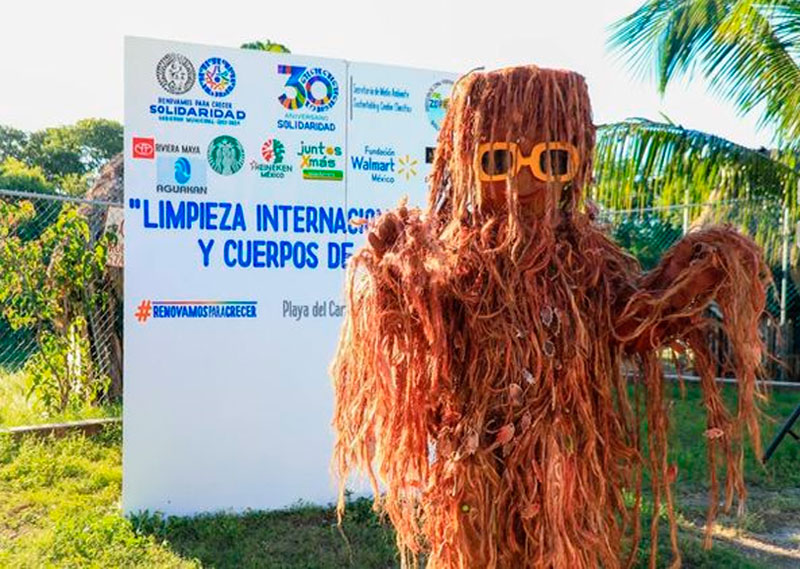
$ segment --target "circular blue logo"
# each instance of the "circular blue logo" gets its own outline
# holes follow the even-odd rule
[[[312,68],[304,72],[300,77],[299,81],[304,87],[307,97],[306,102],[306,106],[315,111],[320,113],[328,111],[336,103],[339,93],[339,86],[337,81],[333,74],[326,70],[321,68]]]
[[[190,180],[191,176],[191,165],[188,159],[184,157],[180,157],[175,161],[174,172],[176,182],[179,184],[185,184]]]
[[[217,57],[212,57],[203,62],[198,71],[199,83],[204,92],[213,97],[224,97],[231,93],[236,84],[236,74],[234,68],[227,60]]]

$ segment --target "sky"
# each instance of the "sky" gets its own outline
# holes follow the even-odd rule
[[[740,117],[732,105],[708,93],[708,84],[700,77],[673,84],[663,97],[658,94],[653,78],[634,76],[606,44],[611,23],[634,11],[645,0],[538,0],[494,2],[467,0],[367,0],[241,1],[237,0],[195,1],[140,0],[129,2],[74,0],[69,2],[28,0],[4,5],[0,52],[4,54],[4,87],[0,92],[0,123],[27,130],[72,123],[87,116],[123,120],[123,39],[127,35],[236,47],[246,41],[269,39],[287,45],[293,53],[458,72],[527,63],[575,70],[587,77],[597,125],[636,116],[664,121],[663,115],[684,127],[714,133],[751,147],[768,146],[771,132],[757,129],[757,116]]]

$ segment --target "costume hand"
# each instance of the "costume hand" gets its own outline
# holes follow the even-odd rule
[[[396,210],[385,214],[378,219],[375,225],[368,233],[368,241],[375,255],[379,259],[395,244],[398,238],[403,231],[408,212],[404,206]]]

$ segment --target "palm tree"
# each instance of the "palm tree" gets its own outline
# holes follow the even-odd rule
[[[670,81],[685,73],[698,70],[710,81],[712,91],[733,102],[742,113],[758,112],[761,124],[776,128],[778,146],[798,148],[800,144],[800,66],[800,0],[648,0],[642,7],[613,26],[611,46],[623,54],[632,68],[641,72],[651,71],[655,76],[659,90],[663,93]]]
[[[715,201],[767,199],[789,208],[793,216],[797,211],[800,182],[800,88],[800,66],[797,59],[800,54],[800,0],[648,0],[637,11],[613,25],[610,44],[636,73],[653,75],[662,94],[670,82],[684,74],[700,71],[709,80],[712,91],[733,102],[741,113],[760,113],[760,124],[775,129],[775,149],[750,149],[711,134],[668,123],[634,119],[598,128],[594,197],[608,207],[629,208]],[[760,241],[775,239],[782,228],[771,220],[760,229]]]
[[[598,134],[595,198],[611,207],[641,207],[742,199],[746,207],[724,211],[734,214],[724,220],[742,226],[766,247],[775,274],[781,276],[781,324],[784,324],[789,284],[787,265],[787,212],[797,218],[800,187],[800,31],[800,0],[647,0],[638,10],[613,25],[610,46],[621,55],[636,74],[653,76],[662,95],[671,81],[683,75],[700,73],[708,80],[712,92],[733,103],[742,114],[756,113],[760,126],[773,128],[775,149],[749,149],[714,135],[678,126],[638,119],[600,127]],[[704,216],[716,208],[685,209],[686,214]],[[793,270],[794,286],[800,285],[800,272]],[[776,214],[776,206],[784,211],[783,224]]]

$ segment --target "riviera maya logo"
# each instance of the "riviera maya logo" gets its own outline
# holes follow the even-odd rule
[[[261,155],[265,163],[259,163],[254,160],[250,163],[251,169],[257,170],[262,178],[285,178],[286,174],[292,172],[293,169],[291,165],[284,163],[284,159],[286,151],[285,145],[277,139],[273,138],[266,140],[261,147]]]
[[[169,53],[161,58],[156,67],[156,73],[157,81],[163,89],[172,94],[183,94],[189,91],[195,83],[196,78],[196,74],[194,66],[188,58],[178,53]]]
[[[223,97],[229,95],[236,85],[236,74],[234,68],[227,60],[217,57],[212,57],[203,62],[198,71],[200,85],[204,92],[213,97]]]
[[[326,145],[321,142],[315,145],[307,144],[301,141],[301,150],[297,153],[301,160],[301,166],[303,179],[313,180],[339,181],[343,180],[343,171],[339,165],[339,160],[343,157],[342,147],[333,145]]]
[[[445,116],[453,85],[453,81],[445,79],[434,83],[426,94],[425,105],[425,110],[431,125],[438,131],[441,127],[442,122]]]
[[[236,138],[228,135],[222,135],[213,139],[209,145],[207,155],[210,167],[217,173],[224,176],[232,175],[238,172],[242,168],[245,158],[244,148]]]
[[[278,73],[289,76],[284,86],[284,92],[278,98],[279,102],[288,110],[301,110],[305,108],[323,114],[334,106],[339,96],[339,86],[337,80],[331,72],[318,67],[308,68],[303,66],[287,65],[278,65]]]

